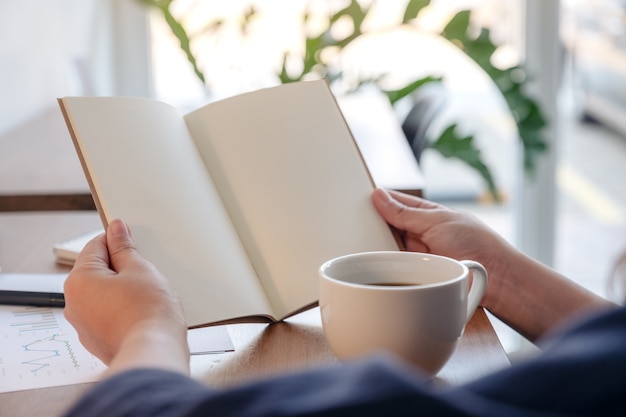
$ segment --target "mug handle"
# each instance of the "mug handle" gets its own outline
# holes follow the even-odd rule
[[[485,292],[487,283],[488,275],[486,270],[483,265],[475,261],[465,260],[459,261],[474,273],[471,287],[468,297],[466,323],[470,320],[478,306]]]

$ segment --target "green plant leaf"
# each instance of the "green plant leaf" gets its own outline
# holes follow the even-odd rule
[[[391,104],[394,105],[398,101],[403,98],[411,94],[416,90],[426,84],[434,82],[441,82],[443,78],[432,76],[425,76],[427,77],[420,78],[397,90],[382,90],[383,92],[388,98]]]
[[[402,24],[405,24],[417,17],[421,10],[430,4],[430,0],[410,0],[406,6],[402,20]]]
[[[290,76],[288,71],[287,68],[288,54],[284,52],[283,56],[281,69],[278,75],[281,84],[284,84],[296,81],[295,79]]]
[[[467,35],[469,26],[470,18],[470,10],[462,10],[453,16],[444,28],[441,34],[443,36],[450,41],[459,40],[464,44],[467,39]]]
[[[484,27],[475,34],[470,30],[471,16],[470,10],[462,10],[453,16],[440,34],[458,47],[479,65],[494,82],[502,94],[517,124],[518,132],[524,148],[524,167],[529,174],[534,170],[537,156],[548,148],[543,136],[547,122],[538,103],[525,94],[524,87],[529,77],[521,66],[502,69],[494,66],[491,60],[498,46],[492,42],[490,31]],[[328,16],[327,26],[317,35],[304,35],[304,54],[301,58],[302,67],[299,74],[291,75],[286,67],[291,58],[286,52],[283,56],[282,65],[276,75],[282,84],[301,80],[309,74],[314,73],[331,81],[341,78],[343,74],[341,68],[336,68],[323,60],[325,48],[337,48],[341,50],[364,34],[362,26],[375,1],[362,6],[358,0],[351,0],[347,6]],[[458,137],[454,125],[444,131],[441,137],[434,141],[431,147],[445,156],[458,158],[479,172],[484,179],[491,193],[497,198],[496,188],[491,173],[481,158],[479,150],[475,147],[472,136]],[[137,0],[146,5],[159,9],[173,33],[179,41],[180,45],[198,78],[205,84],[205,78],[197,63],[190,46],[192,37],[185,30],[184,25],[174,17],[170,10],[171,0]],[[428,82],[442,81],[439,77],[429,76],[412,82],[398,90],[384,91],[393,105]],[[408,23],[417,17],[422,10],[430,4],[430,0],[408,0],[401,22],[398,22],[397,27]],[[353,25],[353,31],[343,39],[334,39],[331,28],[343,18],[349,18]],[[251,6],[242,16],[240,31],[245,35],[248,25],[257,12]],[[213,34],[220,29],[222,22],[217,20],[202,30]],[[366,83],[374,83],[382,90],[379,82],[383,75],[378,75],[377,79],[357,80],[356,84],[360,86]],[[306,12],[302,23],[306,26],[309,16]]]
[[[447,158],[455,158],[462,161],[477,171],[486,183],[491,194],[495,201],[501,201],[496,185],[489,167],[483,161],[480,151],[475,145],[473,135],[462,136],[457,133],[457,124],[452,124],[444,130],[437,140],[428,144],[428,147],[436,150],[443,156]]]
[[[329,19],[328,29],[329,41],[325,46],[336,46],[340,48],[344,48],[353,41],[363,34],[362,29],[362,25],[366,18],[370,10],[369,7],[362,7],[357,0],[351,0],[350,4],[344,8],[331,15]],[[352,32],[346,37],[342,39],[335,39],[330,36],[330,28],[343,17],[349,18],[352,22],[353,28]]]
[[[516,122],[518,131],[524,150],[524,168],[527,173],[532,173],[535,168],[537,156],[547,149],[547,144],[543,135],[547,122],[538,103],[526,94],[523,87],[529,78],[522,67],[518,66],[502,69],[495,67],[492,62],[492,56],[498,48],[491,39],[490,30],[482,28],[477,36],[471,37],[469,33],[470,21],[470,11],[466,10],[457,13],[449,22],[441,33],[442,36],[449,40],[458,47],[477,63],[491,78],[502,94]]]
[[[489,74],[492,69],[496,69],[492,64],[492,57],[498,47],[491,41],[489,29],[481,29],[479,36],[475,38],[471,39],[467,37],[463,39],[463,51],[470,57],[484,70]]]
[[[167,24],[172,32],[178,40],[181,48],[185,54],[189,63],[191,64],[194,72],[198,79],[204,84],[206,84],[204,73],[199,68],[195,56],[191,50],[190,39],[183,25],[175,18],[171,12],[170,7],[172,0],[139,0],[149,6],[154,7],[161,11]]]

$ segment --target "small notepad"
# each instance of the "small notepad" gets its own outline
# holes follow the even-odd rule
[[[103,232],[103,229],[97,230],[60,243],[53,245],[53,250],[57,263],[67,265],[73,265],[79,253],[89,241]]]

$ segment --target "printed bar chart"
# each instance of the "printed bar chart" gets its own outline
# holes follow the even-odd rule
[[[58,329],[59,326],[52,309],[48,308],[30,307],[24,307],[20,309],[15,309],[11,311],[13,321],[8,324],[20,333],[33,332],[37,331]]]
[[[64,318],[62,309],[36,307],[0,306],[0,392],[4,392],[97,381],[106,367],[81,345],[73,328]]]

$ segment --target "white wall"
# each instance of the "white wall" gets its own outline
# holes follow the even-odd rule
[[[106,95],[117,94],[148,95],[150,83],[147,41],[147,25],[143,6],[139,5],[136,0],[0,0],[0,134],[24,122],[51,106],[56,106],[56,98],[63,95],[88,94]]]

